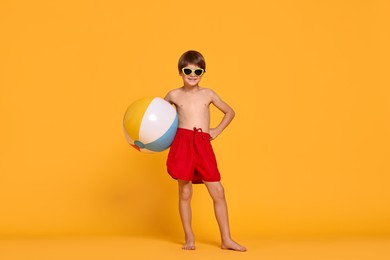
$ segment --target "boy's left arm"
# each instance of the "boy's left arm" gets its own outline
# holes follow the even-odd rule
[[[221,121],[216,128],[211,128],[210,131],[211,140],[215,139],[230,123],[233,119],[235,115],[235,113],[233,109],[225,102],[213,91],[211,91],[211,101],[215,107],[217,107],[220,111],[224,113],[224,116]]]

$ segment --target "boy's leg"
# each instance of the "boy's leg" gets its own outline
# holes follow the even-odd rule
[[[233,241],[230,234],[230,230],[228,216],[228,212],[227,205],[225,197],[224,188],[220,182],[204,182],[213,200],[214,204],[214,209],[221,235],[222,244],[221,245],[222,249],[230,249],[240,251],[246,251],[246,248]]]
[[[188,250],[194,250],[195,248],[195,238],[192,229],[192,223],[191,225],[192,219],[191,203],[192,193],[192,182],[188,181],[178,180],[179,188],[179,210],[184,231],[185,235],[185,243],[183,247],[183,249]]]

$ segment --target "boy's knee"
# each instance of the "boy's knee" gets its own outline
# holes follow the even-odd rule
[[[190,200],[192,196],[192,189],[186,188],[182,188],[184,189],[180,189],[179,195],[181,200]]]
[[[225,199],[225,194],[223,186],[222,185],[220,186],[214,187],[212,194],[213,194],[213,198],[216,200],[221,200]]]

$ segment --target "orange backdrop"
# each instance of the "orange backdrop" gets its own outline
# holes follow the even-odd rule
[[[0,2],[0,236],[60,235],[181,235],[181,226],[177,209],[177,184],[167,174],[165,168],[166,152],[152,155],[139,153],[127,144],[122,132],[121,121],[127,106],[133,101],[146,96],[163,96],[171,89],[182,85],[176,67],[179,56],[188,49],[196,49],[203,53],[207,62],[207,71],[201,85],[212,88],[235,109],[237,116],[224,133],[213,142],[226,191],[233,234],[247,235],[335,235],[390,234],[390,163],[390,82],[389,78],[390,42],[390,3],[384,0],[364,1],[255,1],[120,1],[6,1]],[[203,186],[196,186],[193,205],[195,231],[200,235],[218,234],[211,201]],[[213,109],[213,125],[217,123],[221,115]]]

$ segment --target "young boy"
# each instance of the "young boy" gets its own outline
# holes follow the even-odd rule
[[[232,120],[235,114],[232,108],[222,100],[215,92],[210,89],[200,87],[199,83],[205,71],[205,61],[202,55],[196,51],[187,51],[180,57],[178,65],[179,73],[183,80],[184,85],[180,88],[175,89],[171,91],[166,95],[165,99],[176,107],[179,118],[179,127],[169,152],[167,162],[167,169],[171,177],[178,180],[179,190],[179,210],[185,235],[185,243],[182,249],[191,250],[195,250],[195,240],[191,225],[191,209],[192,183],[204,183],[206,186],[213,200],[215,213],[221,234],[221,248],[242,251],[246,251],[246,248],[233,241],[231,237],[228,219],[228,211],[224,193],[224,189],[220,181],[220,174],[218,170],[215,156],[210,141],[216,138],[228,125]],[[216,128],[210,128],[210,116],[209,105],[212,104],[224,113],[224,117]]]

